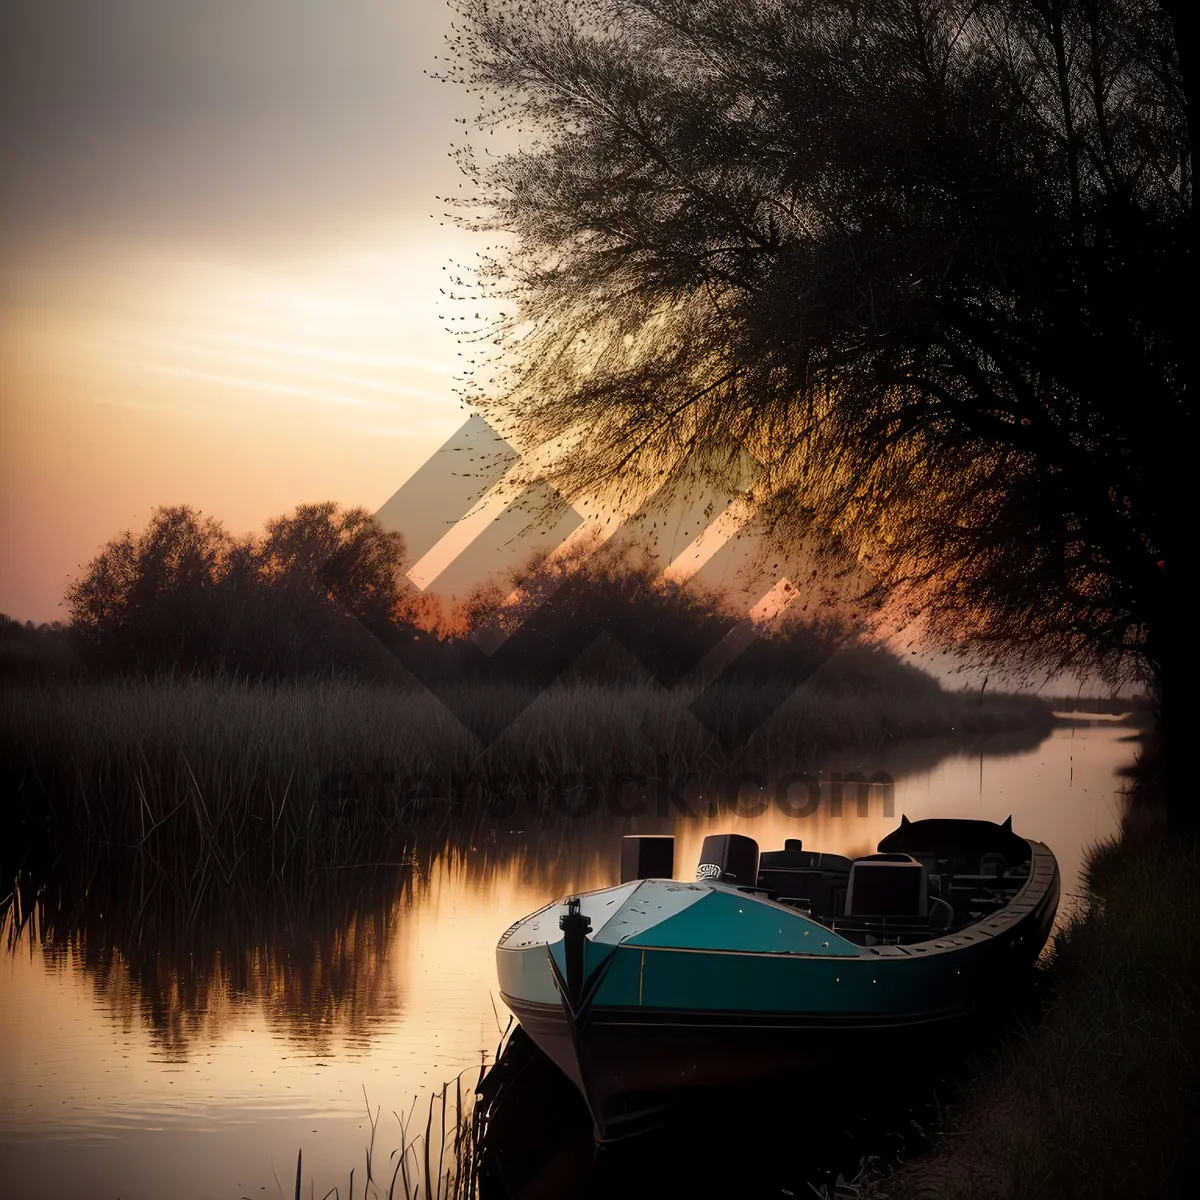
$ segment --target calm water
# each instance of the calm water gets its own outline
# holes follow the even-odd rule
[[[886,814],[886,788],[875,789],[864,817],[850,795],[839,818],[824,801],[811,817],[788,817],[773,804],[757,817],[600,819],[549,826],[519,817],[475,837],[476,844],[433,855],[419,877],[382,878],[380,895],[345,919],[302,930],[283,919],[255,942],[232,909],[218,934],[197,925],[159,945],[124,945],[96,911],[96,931],[84,928],[67,937],[0,939],[7,949],[0,965],[0,1194],[138,1198],[232,1198],[292,1192],[298,1148],[319,1196],[356,1170],[361,1195],[369,1106],[380,1111],[376,1162],[399,1144],[398,1114],[423,1127],[431,1092],[461,1072],[469,1093],[483,1057],[493,1055],[507,1019],[494,984],[493,947],[508,924],[563,892],[615,882],[621,832],[675,832],[677,876],[691,874],[704,834],[724,829],[750,833],[767,849],[798,835],[811,847],[846,853],[866,852],[905,815],[1003,818],[1011,813],[1018,832],[1047,842],[1058,856],[1068,905],[1086,846],[1117,828],[1121,774],[1137,750],[1129,728],[1099,718],[1091,727],[1059,728],[1038,745],[1018,736],[960,745],[925,740],[825,760],[822,771],[886,772],[895,779],[892,816]]]

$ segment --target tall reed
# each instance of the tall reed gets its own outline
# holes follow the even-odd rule
[[[728,727],[723,731],[696,718],[694,695],[649,683],[612,685],[579,682],[524,693],[515,685],[473,685],[445,698],[467,723],[424,689],[388,687],[338,679],[291,684],[254,684],[225,677],[11,686],[0,690],[0,782],[9,850],[39,832],[56,845],[137,851],[185,894],[286,880],[303,888],[315,872],[408,862],[418,830],[424,843],[471,826],[498,791],[535,789],[547,779],[589,781],[625,774],[650,778],[718,770],[729,762],[791,762],[829,747],[943,733],[1048,727],[1049,707],[1035,698],[996,696],[986,702],[931,686],[892,692],[887,680],[865,687],[811,681],[764,716],[762,686],[719,685],[705,693]],[[518,714],[491,742],[471,734],[473,709]],[[731,741],[729,728],[750,734]]]

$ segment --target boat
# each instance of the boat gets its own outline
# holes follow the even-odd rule
[[[807,850],[798,838],[761,855],[755,841],[738,833],[708,836],[693,880],[674,880],[672,838],[633,836],[623,839],[621,881],[614,886],[562,898],[514,923],[499,939],[496,956],[501,996],[529,1037],[575,1085],[590,1110],[597,1142],[613,1141],[662,1123],[674,1109],[716,1094],[872,1062],[895,1067],[974,1019],[1023,979],[1027,978],[1051,931],[1059,898],[1059,868],[1048,846],[1013,833],[1012,821],[901,818],[899,827],[879,842],[877,852],[855,859]]]

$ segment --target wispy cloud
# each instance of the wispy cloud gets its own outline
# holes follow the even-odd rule
[[[321,391],[315,389],[229,374],[193,370],[185,368],[155,364],[148,364],[149,369],[177,378],[206,382],[241,390],[290,396],[318,401],[322,403],[363,408],[381,409],[388,407],[380,402],[339,392]]]
[[[427,400],[438,404],[457,404],[456,398],[451,395],[441,394],[404,384],[391,383],[342,372],[323,370],[305,366],[302,372],[316,380],[345,384],[353,388]],[[174,349],[190,355],[261,367],[271,370],[284,372],[296,369],[293,364],[279,358],[274,358],[194,344],[181,344]]]
[[[375,367],[389,367],[420,370],[428,373],[449,376],[453,375],[460,369],[449,363],[400,354],[374,353],[357,350],[340,350],[284,343],[258,338],[234,335],[222,335],[227,342],[250,349],[266,350],[289,357],[344,366]]]

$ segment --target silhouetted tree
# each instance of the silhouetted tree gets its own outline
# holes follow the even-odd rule
[[[1193,163],[1196,159],[1196,149],[1200,139],[1200,42],[1200,8],[1191,0],[1160,0],[1161,6],[1170,19],[1181,74],[1187,118],[1190,158]],[[1193,190],[1192,198],[1194,218],[1196,198]]]
[[[384,530],[371,513],[361,508],[339,511],[335,502],[299,505],[292,514],[267,521],[265,537],[258,551],[259,568],[268,580],[322,595],[360,617],[390,613],[400,598],[400,566],[405,552],[401,534]]]
[[[260,615],[255,643],[237,648],[231,656],[235,661],[254,664],[250,669],[256,674],[284,669],[290,674],[303,673],[313,660],[359,670],[383,661],[383,651],[367,634],[367,629],[378,631],[390,622],[400,594],[400,575],[405,543],[398,533],[385,531],[365,509],[340,510],[334,502],[298,506],[292,514],[268,520],[262,540],[252,551],[255,601]]]
[[[75,633],[92,659],[122,669],[152,669],[165,665],[189,669],[203,665],[220,635],[216,590],[229,539],[219,523],[186,505],[156,509],[146,530],[135,538],[129,531],[108,543],[80,579],[70,585],[65,595]]]
[[[469,636],[481,645],[508,639],[489,659],[511,677],[548,681],[563,672],[610,680],[650,671],[662,684],[673,685],[689,677],[732,629],[749,621],[727,593],[663,577],[654,557],[616,538],[600,546],[584,545],[569,553],[535,557],[504,586],[491,580],[468,597],[463,614]],[[778,620],[758,627],[754,636],[729,649],[738,661],[722,665],[723,678],[745,682],[768,679],[795,687],[840,646],[853,643],[860,630],[844,617],[787,610]],[[606,648],[593,648],[603,634],[612,635]]]
[[[1182,600],[1189,504],[1186,456],[1194,444],[1190,401],[1194,195],[1182,52],[1194,22],[1187,5],[1128,0],[526,0],[521,6],[462,0],[451,77],[490,97],[482,124],[525,126],[537,139],[484,167],[464,153],[477,224],[510,233],[510,248],[484,266],[482,287],[511,301],[493,339],[509,354],[477,381],[478,395],[532,442],[562,448],[552,478],[571,495],[644,485],[682,457],[714,445],[744,445],[765,467],[753,493],[781,538],[818,530],[871,565],[884,595],[949,645],[1023,653],[1031,661],[1148,677],[1166,696],[1192,631]]]
[[[263,539],[232,539],[217,522],[186,506],[156,509],[146,530],[136,536],[127,532],[110,542],[65,593],[74,633],[92,664],[120,670],[223,670],[259,676],[298,675],[314,671],[373,669],[390,662],[363,625],[387,621],[398,596],[403,542],[398,534],[385,532],[365,509],[339,510],[335,503],[298,506],[293,514],[269,520]]]
[[[554,676],[569,664],[576,669],[579,656],[606,632],[640,664],[665,683],[675,683],[687,674],[735,623],[739,615],[726,610],[718,593],[661,580],[659,566],[627,546],[611,543],[597,547],[580,547],[575,553],[536,557],[517,572],[509,587],[485,586],[467,604],[468,623],[477,638],[491,628],[518,635],[499,658],[511,660],[513,671],[527,670],[533,679],[551,663]],[[633,664],[601,663],[592,656],[591,670],[618,676]]]

